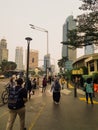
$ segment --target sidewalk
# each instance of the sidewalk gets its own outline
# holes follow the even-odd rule
[[[60,104],[56,105],[53,101],[49,86],[45,93],[41,93],[41,87],[38,93],[37,91],[34,96],[33,94],[32,97],[26,104],[26,120],[25,122],[27,130],[98,130],[98,104],[94,103],[94,105],[90,104],[91,103],[87,104],[86,103],[85,101],[80,99],[80,98],[85,99],[85,95],[80,94],[78,89],[78,92],[77,97],[74,97],[74,93],[73,88],[65,88],[65,89],[61,91],[61,95]],[[0,130],[5,130],[6,125],[5,124],[7,123],[8,115],[7,105],[5,105],[1,107],[1,115],[0,126]],[[13,130],[19,130],[19,118],[17,117],[14,124]],[[97,97],[96,99],[98,99]]]
[[[98,122],[98,105],[96,104],[95,103],[93,107],[91,104],[88,104],[87,106],[86,102],[79,99],[80,97],[84,97],[84,95],[78,93],[78,95],[76,99],[73,95],[73,89],[63,89],[62,92],[61,101],[59,105],[55,105],[52,100],[52,94],[48,91],[42,94],[42,96],[34,97],[32,97],[31,101],[28,102],[26,106],[27,111],[26,118],[26,125],[28,129],[29,130],[67,130],[97,130]]]

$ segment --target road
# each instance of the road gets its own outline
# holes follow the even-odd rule
[[[59,105],[54,104],[52,98],[52,92],[51,94],[49,87],[45,93],[41,93],[41,87],[39,91],[37,90],[34,96],[33,94],[31,100],[26,103],[26,124],[27,130],[98,130],[98,100],[97,95],[94,99],[94,103],[93,107],[90,103],[87,105],[85,101],[85,96],[83,91],[79,90],[77,90],[78,94],[77,98],[74,97],[74,93],[72,88],[62,90],[61,95],[61,100]],[[5,130],[6,125],[8,117],[8,112],[7,105],[2,105],[4,106],[0,107],[0,130]],[[19,121],[17,116],[13,130],[19,130]]]

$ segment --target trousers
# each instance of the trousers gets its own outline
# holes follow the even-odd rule
[[[6,128],[6,130],[12,130],[13,126],[14,123],[17,116],[18,114],[20,121],[20,130],[24,130],[25,126],[25,107],[22,107],[22,108],[15,110],[13,110],[9,109],[9,116]]]

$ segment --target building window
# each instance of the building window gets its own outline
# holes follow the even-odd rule
[[[90,65],[90,71],[94,71],[94,62],[91,62]]]

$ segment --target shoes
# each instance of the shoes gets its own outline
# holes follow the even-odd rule
[[[55,102],[53,103],[58,104],[60,103],[55,101]]]

